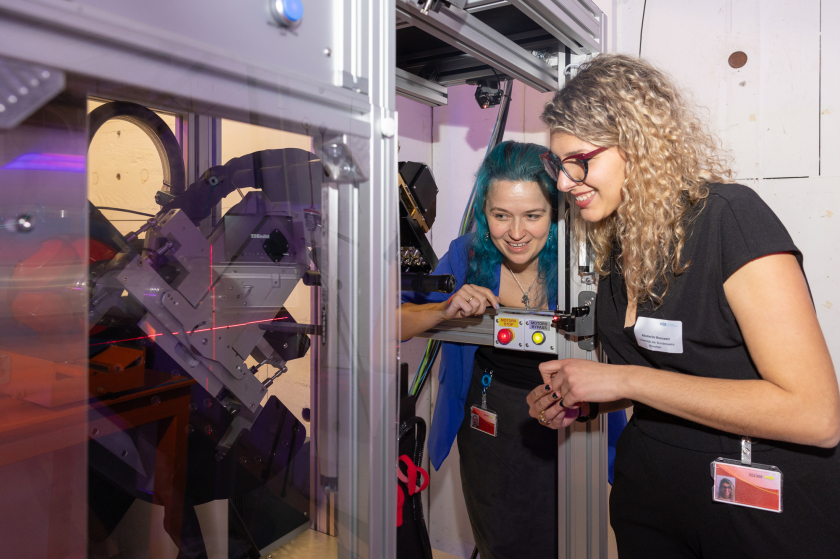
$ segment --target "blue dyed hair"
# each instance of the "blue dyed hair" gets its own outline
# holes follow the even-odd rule
[[[557,258],[557,224],[558,192],[556,184],[545,171],[539,155],[548,151],[546,147],[537,144],[508,141],[497,145],[487,156],[478,170],[476,177],[476,191],[473,204],[475,225],[471,233],[471,239],[467,283],[483,286],[492,289],[496,287],[495,269],[502,264],[502,254],[488,237],[489,229],[484,209],[488,193],[494,182],[501,180],[516,182],[535,182],[546,195],[550,203],[552,210],[549,238],[539,255],[539,276],[545,288],[545,296],[550,306],[557,302],[558,263]]]

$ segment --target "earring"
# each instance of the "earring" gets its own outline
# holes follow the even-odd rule
[[[485,240],[489,240],[489,231],[485,233]]]
[[[547,240],[547,242],[551,242],[553,234],[554,233],[550,231]]]

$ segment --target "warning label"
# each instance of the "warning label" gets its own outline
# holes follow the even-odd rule
[[[532,320],[525,322],[529,329],[533,330],[537,330],[548,331],[549,329],[549,323],[544,321]]]
[[[514,318],[498,318],[498,322],[501,327],[519,327],[519,320]]]

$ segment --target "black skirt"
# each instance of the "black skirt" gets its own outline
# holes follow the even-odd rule
[[[462,487],[474,537],[481,559],[557,558],[558,546],[557,454],[558,450],[557,431],[543,426],[529,416],[526,398],[530,391],[542,382],[534,364],[514,387],[508,382],[514,372],[508,369],[505,374],[499,374],[500,366],[496,365],[491,385],[487,391],[487,407],[498,414],[496,438],[470,427],[470,408],[481,403],[481,379],[490,354],[477,355],[465,408],[465,418],[457,436]]]

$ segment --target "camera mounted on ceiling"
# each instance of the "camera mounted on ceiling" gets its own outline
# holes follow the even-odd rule
[[[477,88],[475,94],[475,98],[480,108],[484,109],[495,106],[500,104],[503,96],[503,90],[500,86],[500,80],[496,77],[484,78],[477,80]]]

